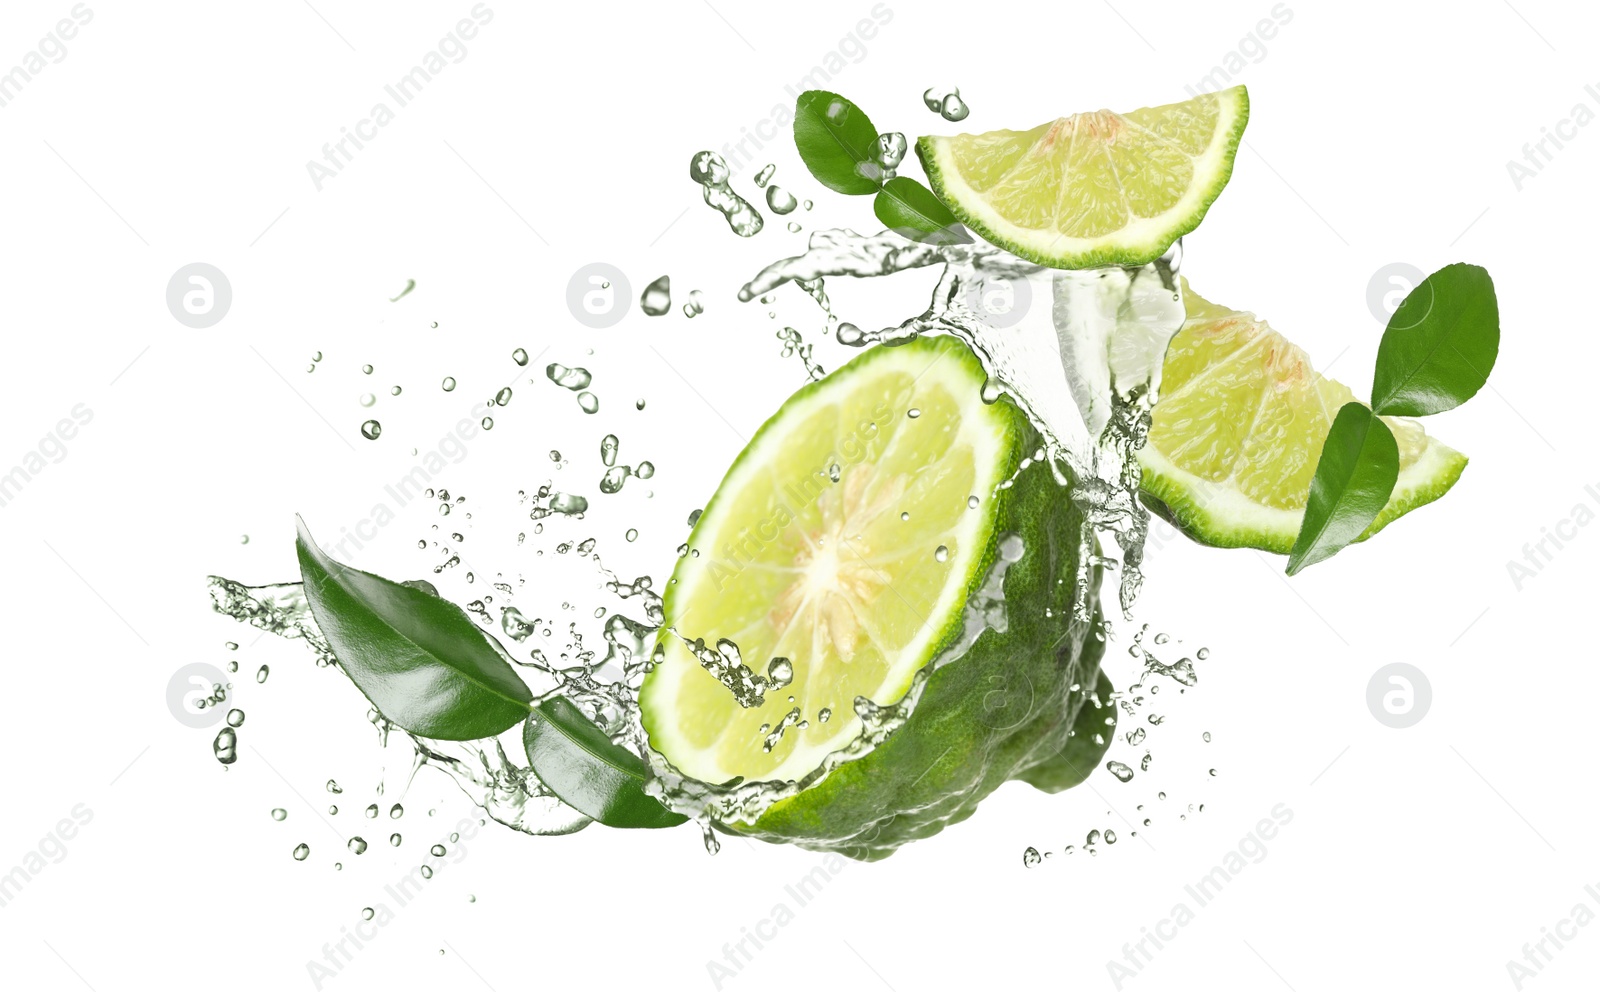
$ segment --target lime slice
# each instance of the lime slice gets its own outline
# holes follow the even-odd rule
[[[1209,303],[1183,282],[1187,320],[1170,343],[1147,445],[1139,451],[1145,499],[1192,537],[1215,547],[1248,547],[1288,554],[1298,534],[1312,477],[1333,418],[1342,405],[1357,399],[1349,388],[1316,372],[1307,354],[1254,315]],[[1400,448],[1400,474],[1390,501],[1361,538],[1365,539],[1398,517],[1442,496],[1461,477],[1467,458],[1427,435],[1414,420],[1384,417]]]
[[[904,347],[878,349],[788,400],[734,464],[697,523],[688,544],[695,550],[678,568],[665,600],[666,622],[685,637],[732,640],[757,674],[778,656],[793,664],[793,684],[771,691],[764,705],[747,708],[675,638],[645,684],[641,702],[652,745],[685,774],[703,781],[800,779],[859,733],[861,723],[852,704],[858,695],[886,705],[902,698],[915,675],[958,628],[967,593],[993,558],[993,491],[1014,470],[1020,438],[1013,407],[981,401],[983,378],[975,358],[954,339],[927,339]]]
[[[1176,239],[1196,228],[1231,176],[1235,153],[1248,119],[1246,87],[1238,86],[1179,103],[1120,114],[1106,110],[1075,114],[1023,131],[999,130],[976,135],[918,138],[917,149],[935,192],[961,221],[992,243],[1028,260],[1058,268],[1084,268],[1105,265],[1143,265],[1160,256]]]

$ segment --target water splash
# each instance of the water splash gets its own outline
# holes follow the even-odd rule
[[[1162,258],[1143,267],[1060,270],[1038,266],[989,245],[931,245],[908,241],[888,231],[868,237],[849,230],[825,230],[812,233],[806,253],[768,265],[740,290],[739,299],[748,301],[793,282],[817,303],[843,343],[861,346],[929,333],[957,335],[978,355],[990,377],[985,396],[1011,395],[1040,430],[1059,479],[1086,514],[1089,527],[1122,549],[1119,600],[1128,616],[1142,584],[1141,564],[1150,515],[1139,500],[1140,468],[1133,452],[1145,442],[1167,343],[1183,323],[1184,312],[1177,281],[1182,249],[1177,244]],[[944,266],[927,311],[896,326],[870,333],[838,320],[825,291],[825,280],[832,277],[876,278],[933,265]],[[1079,586],[1085,590],[1095,557],[1084,554]],[[1080,602],[1080,617],[1087,619],[1087,602]],[[1093,534],[1085,534],[1085,549],[1091,547]]]
[[[709,151],[702,151],[693,156],[690,167],[690,177],[703,187],[703,198],[707,204],[722,213],[733,232],[742,237],[751,237],[760,231],[763,225],[763,218],[750,203],[733,191],[729,185],[730,171],[725,161],[718,155]]]

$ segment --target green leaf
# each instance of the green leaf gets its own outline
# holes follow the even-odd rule
[[[793,128],[796,145],[802,159],[813,176],[826,187],[840,193],[860,195],[877,193],[880,188],[881,167],[876,159],[878,132],[866,114],[846,98],[827,91],[807,90],[798,97]]]
[[[1398,446],[1389,428],[1369,408],[1357,401],[1342,406],[1332,425],[1316,467],[1300,532],[1291,551],[1287,571],[1290,576],[1310,565],[1325,560],[1359,538],[1386,505],[1397,479],[1399,466]]]
[[[543,698],[528,717],[524,729],[524,746],[533,771],[540,781],[567,804],[607,826],[629,828],[668,828],[685,822],[687,817],[669,810],[642,789],[649,776],[644,762],[630,751],[614,742],[573,703],[560,695]]]
[[[1381,415],[1421,416],[1453,409],[1477,393],[1485,383],[1497,357],[1499,341],[1498,305],[1492,281],[1485,268],[1457,262],[1433,273],[1407,295],[1389,321],[1379,347],[1372,396],[1372,408]]]
[[[911,240],[934,244],[973,243],[973,239],[947,207],[926,187],[914,179],[898,175],[886,183],[875,198],[874,213],[886,227]]]
[[[317,623],[345,671],[381,714],[402,728],[417,735],[442,740],[474,740],[496,736],[527,717],[534,696],[511,666],[503,649],[454,604],[415,586],[397,583],[335,562],[318,548],[304,522],[297,518],[297,548],[305,593]]]

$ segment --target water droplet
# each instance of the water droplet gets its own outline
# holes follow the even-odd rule
[[[525,349],[518,347],[512,353],[512,357],[515,363],[519,366],[526,366],[529,361],[529,356]]]
[[[629,528],[625,533],[625,539],[631,543],[637,540],[638,534],[638,529]]]
[[[648,479],[653,477],[655,469],[652,462],[648,461],[641,461],[634,469],[633,474],[640,479]]]
[[[389,840],[392,847],[399,847],[402,843],[402,835],[397,832],[391,834]]]
[[[245,719],[245,713],[241,710],[236,708],[230,710],[226,716],[226,721],[229,727],[236,728],[241,727]]]
[[[670,279],[669,275],[663,275],[649,284],[641,294],[640,303],[641,310],[648,316],[659,316],[664,314],[671,308]]]
[[[879,135],[876,155],[877,161],[882,170],[881,180],[885,182],[895,177],[898,166],[902,161],[907,150],[907,142],[904,134],[899,132],[890,132]]]
[[[1041,863],[1042,859],[1040,852],[1036,848],[1029,846],[1023,853],[1023,861],[1024,867],[1032,867]]]
[[[447,854],[445,847],[439,844],[436,844],[431,847],[430,852],[434,857],[443,857]]]
[[[931,111],[938,113],[942,106],[944,92],[941,88],[935,87],[926,89],[922,97],[926,107]]]
[[[630,467],[623,465],[607,469],[597,486],[602,494],[613,494],[620,491],[631,474]]]
[[[286,819],[287,813],[285,809],[281,808],[274,808],[271,812],[272,819],[276,821],[283,821]]]
[[[900,519],[904,522],[909,521],[910,515],[908,511],[902,511],[900,515]]]
[[[865,334],[854,324],[847,322],[840,322],[836,330],[835,336],[839,343],[853,347],[862,345],[865,340]]]
[[[222,728],[214,739],[213,746],[214,755],[217,761],[225,766],[233,764],[237,759],[237,736],[232,726]]]
[[[934,555],[935,560],[942,563],[948,560],[949,552],[947,546],[941,545],[936,548]]]
[[[489,430],[493,428],[494,422],[492,418],[486,416],[481,420],[481,425],[484,430]]]
[[[636,400],[636,409],[641,410],[645,409],[646,401],[643,397]]]
[[[369,921],[373,919],[375,914],[373,909],[370,907],[364,907],[361,912],[362,919]]]
[[[391,819],[398,819],[402,817],[404,813],[403,806],[397,803],[392,806],[389,813]]]
[[[970,509],[977,509],[980,505],[980,500],[978,496],[974,495],[969,497],[967,504]]]
[[[349,850],[358,855],[363,854],[367,849],[367,842],[362,838],[358,836],[350,839],[347,846]]]
[[[1210,653],[1208,648],[1202,647],[1196,651],[1196,659],[1204,661],[1208,658]]]
[[[581,392],[578,397],[578,404],[585,414],[593,414],[597,412],[599,408],[599,401],[593,392]]]
[[[921,417],[921,412],[919,408],[910,408],[907,412],[907,417],[911,419],[917,419]]]
[[[794,667],[788,658],[776,657],[769,662],[767,678],[771,688],[780,689],[787,687],[793,682],[794,674]]]
[[[1202,737],[1203,741],[1207,743],[1211,742],[1212,736],[1210,732],[1203,732]]]
[[[795,221],[791,221],[786,224],[786,229],[792,233],[799,233],[802,229],[800,224]]]
[[[1113,830],[1108,829],[1104,833],[1104,839],[1106,844],[1115,844],[1117,841],[1117,836]]]
[[[309,854],[309,845],[302,843],[297,846],[293,849],[292,856],[296,861],[302,861],[306,860]]]
[[[600,453],[603,464],[608,467],[615,465],[620,443],[616,435],[608,434],[602,440],[600,446]]]
[[[379,811],[379,807],[375,804],[371,804],[366,808],[365,812],[366,818],[373,819],[377,818]]]
[[[341,786],[333,779],[329,779],[326,784],[326,791],[332,794],[341,794],[343,790]]]
[[[369,375],[373,373],[374,369],[371,364],[364,364],[362,367],[362,372]]]
[[[433,870],[431,867],[424,865],[419,870],[421,875],[426,879],[430,879],[433,875]],[[440,954],[444,953],[441,949]]]
[[[495,404],[501,407],[508,406],[513,396],[513,390],[508,386],[500,389],[495,396]]]
[[[1131,780],[1134,776],[1133,770],[1125,764],[1119,761],[1111,760],[1106,763],[1106,767],[1109,772],[1121,782],[1125,783]]]
[[[441,382],[441,389],[446,392],[450,392],[454,390],[457,384],[455,378],[447,375]]]
[[[691,178],[703,187],[703,198],[707,204],[722,213],[733,232],[742,237],[751,237],[762,229],[763,219],[751,204],[732,191],[729,185],[730,172],[725,161],[714,152],[702,151],[692,157],[690,169]]]
[[[940,114],[946,121],[957,122],[963,120],[969,115],[970,109],[962,99],[958,89],[945,96],[940,107]]]
[[[766,192],[766,200],[769,207],[775,214],[785,215],[794,211],[798,205],[797,199],[790,193],[776,185],[771,185]]]
[[[391,394],[397,396],[402,394],[402,387],[398,385],[394,385],[391,390]]]
[[[775,172],[776,167],[775,163],[769,163],[760,170],[754,177],[754,183],[758,188],[765,187],[767,183]]]
[[[374,419],[368,420],[361,425],[361,432],[363,436],[370,440],[375,440],[381,435],[382,429],[381,423]]]
[[[703,294],[698,290],[692,290],[681,310],[685,316],[691,319],[704,311],[704,301]]]
[[[703,513],[703,509],[698,508],[690,512],[687,518],[687,525],[691,528],[695,526]]]
[[[328,815],[337,815],[339,811],[338,807],[335,805],[330,805],[328,808]]]
[[[259,683],[265,683],[269,677],[270,669],[268,665],[262,665],[256,674],[256,681]]]

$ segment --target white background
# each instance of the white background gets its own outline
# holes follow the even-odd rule
[[[597,537],[609,567],[664,578],[685,526],[758,422],[804,377],[761,308],[732,295],[759,266],[804,244],[775,221],[750,242],[733,237],[686,176],[691,153],[739,140],[871,15],[871,2],[490,5],[493,21],[319,193],[305,169],[471,11],[472,3],[91,4],[94,19],[0,111],[5,381],[0,466],[18,465],[77,403],[94,417],[0,513],[7,650],[0,873],[22,864],[78,803],[94,816],[0,913],[8,988],[310,988],[308,967],[472,808],[443,777],[426,771],[407,796],[401,849],[360,816],[382,769],[359,695],[300,651],[210,614],[204,578],[292,579],[295,511],[330,545],[470,407],[509,381],[518,395],[444,482],[469,500],[447,521],[416,503],[351,560],[405,578],[439,562],[415,543],[480,512],[445,591],[465,602],[496,572],[523,577],[529,614],[585,617],[600,595],[513,543],[515,492],[558,476],[593,494],[599,435],[619,432],[625,463],[649,457],[659,470],[548,537]],[[1518,190],[1505,165],[1582,103],[1599,112],[1593,12],[1547,0],[1326,4],[1288,0],[1293,15],[1236,75],[1251,88],[1252,118],[1231,184],[1188,245],[1186,274],[1204,295],[1263,315],[1361,393],[1383,326],[1368,307],[1368,281],[1387,263],[1487,265],[1498,288],[1504,337],[1490,389],[1428,427],[1473,458],[1449,497],[1289,583],[1276,559],[1200,548],[1160,531],[1142,615],[1212,657],[1153,740],[1153,770],[1124,786],[1105,775],[1062,797],[1005,786],[970,821],[874,865],[850,864],[723,988],[1115,988],[1106,964],[1156,924],[1280,802],[1294,820],[1123,988],[1513,988],[1505,963],[1569,916],[1600,873],[1592,842],[1593,593],[1600,528],[1584,529],[1519,589],[1506,565],[1594,496],[1592,245],[1600,128],[1587,126]],[[694,832],[591,829],[557,839],[486,829],[323,988],[713,987],[706,963],[769,915],[818,855],[732,840],[708,858]],[[1180,100],[1270,15],[1271,2],[926,4],[888,0],[890,15],[832,82],[888,130],[951,132],[919,99],[924,87],[955,82],[974,110],[960,130],[1030,126],[1065,112]],[[619,266],[637,292],[659,273],[704,292],[708,311],[585,329],[564,303],[568,277],[592,260]],[[164,701],[174,671],[240,659],[241,759],[224,774],[210,755],[211,731],[182,726]],[[200,260],[230,277],[233,309],[208,330],[178,324],[163,302],[169,276]],[[1381,726],[1364,701],[1374,671],[1399,660],[1425,671],[1433,708],[1410,730]],[[778,163],[777,183],[818,202],[804,226],[872,225],[868,204],[819,189],[781,135],[756,161]],[[0,68],[23,60],[73,5],[19,0],[0,8]],[[516,347],[594,370],[602,413],[585,419],[567,394],[510,364]],[[1600,926],[1587,926],[1522,987],[1579,988],[1600,969]],[[921,310],[927,280],[910,275],[888,295],[879,321]],[[1107,825],[1122,839],[1095,857],[1062,852]],[[816,312],[788,295],[778,317],[814,335]],[[374,842],[360,859],[341,848],[357,832]],[[369,414],[385,424],[377,443],[357,434]],[[1055,855],[1024,869],[1027,845]]]

